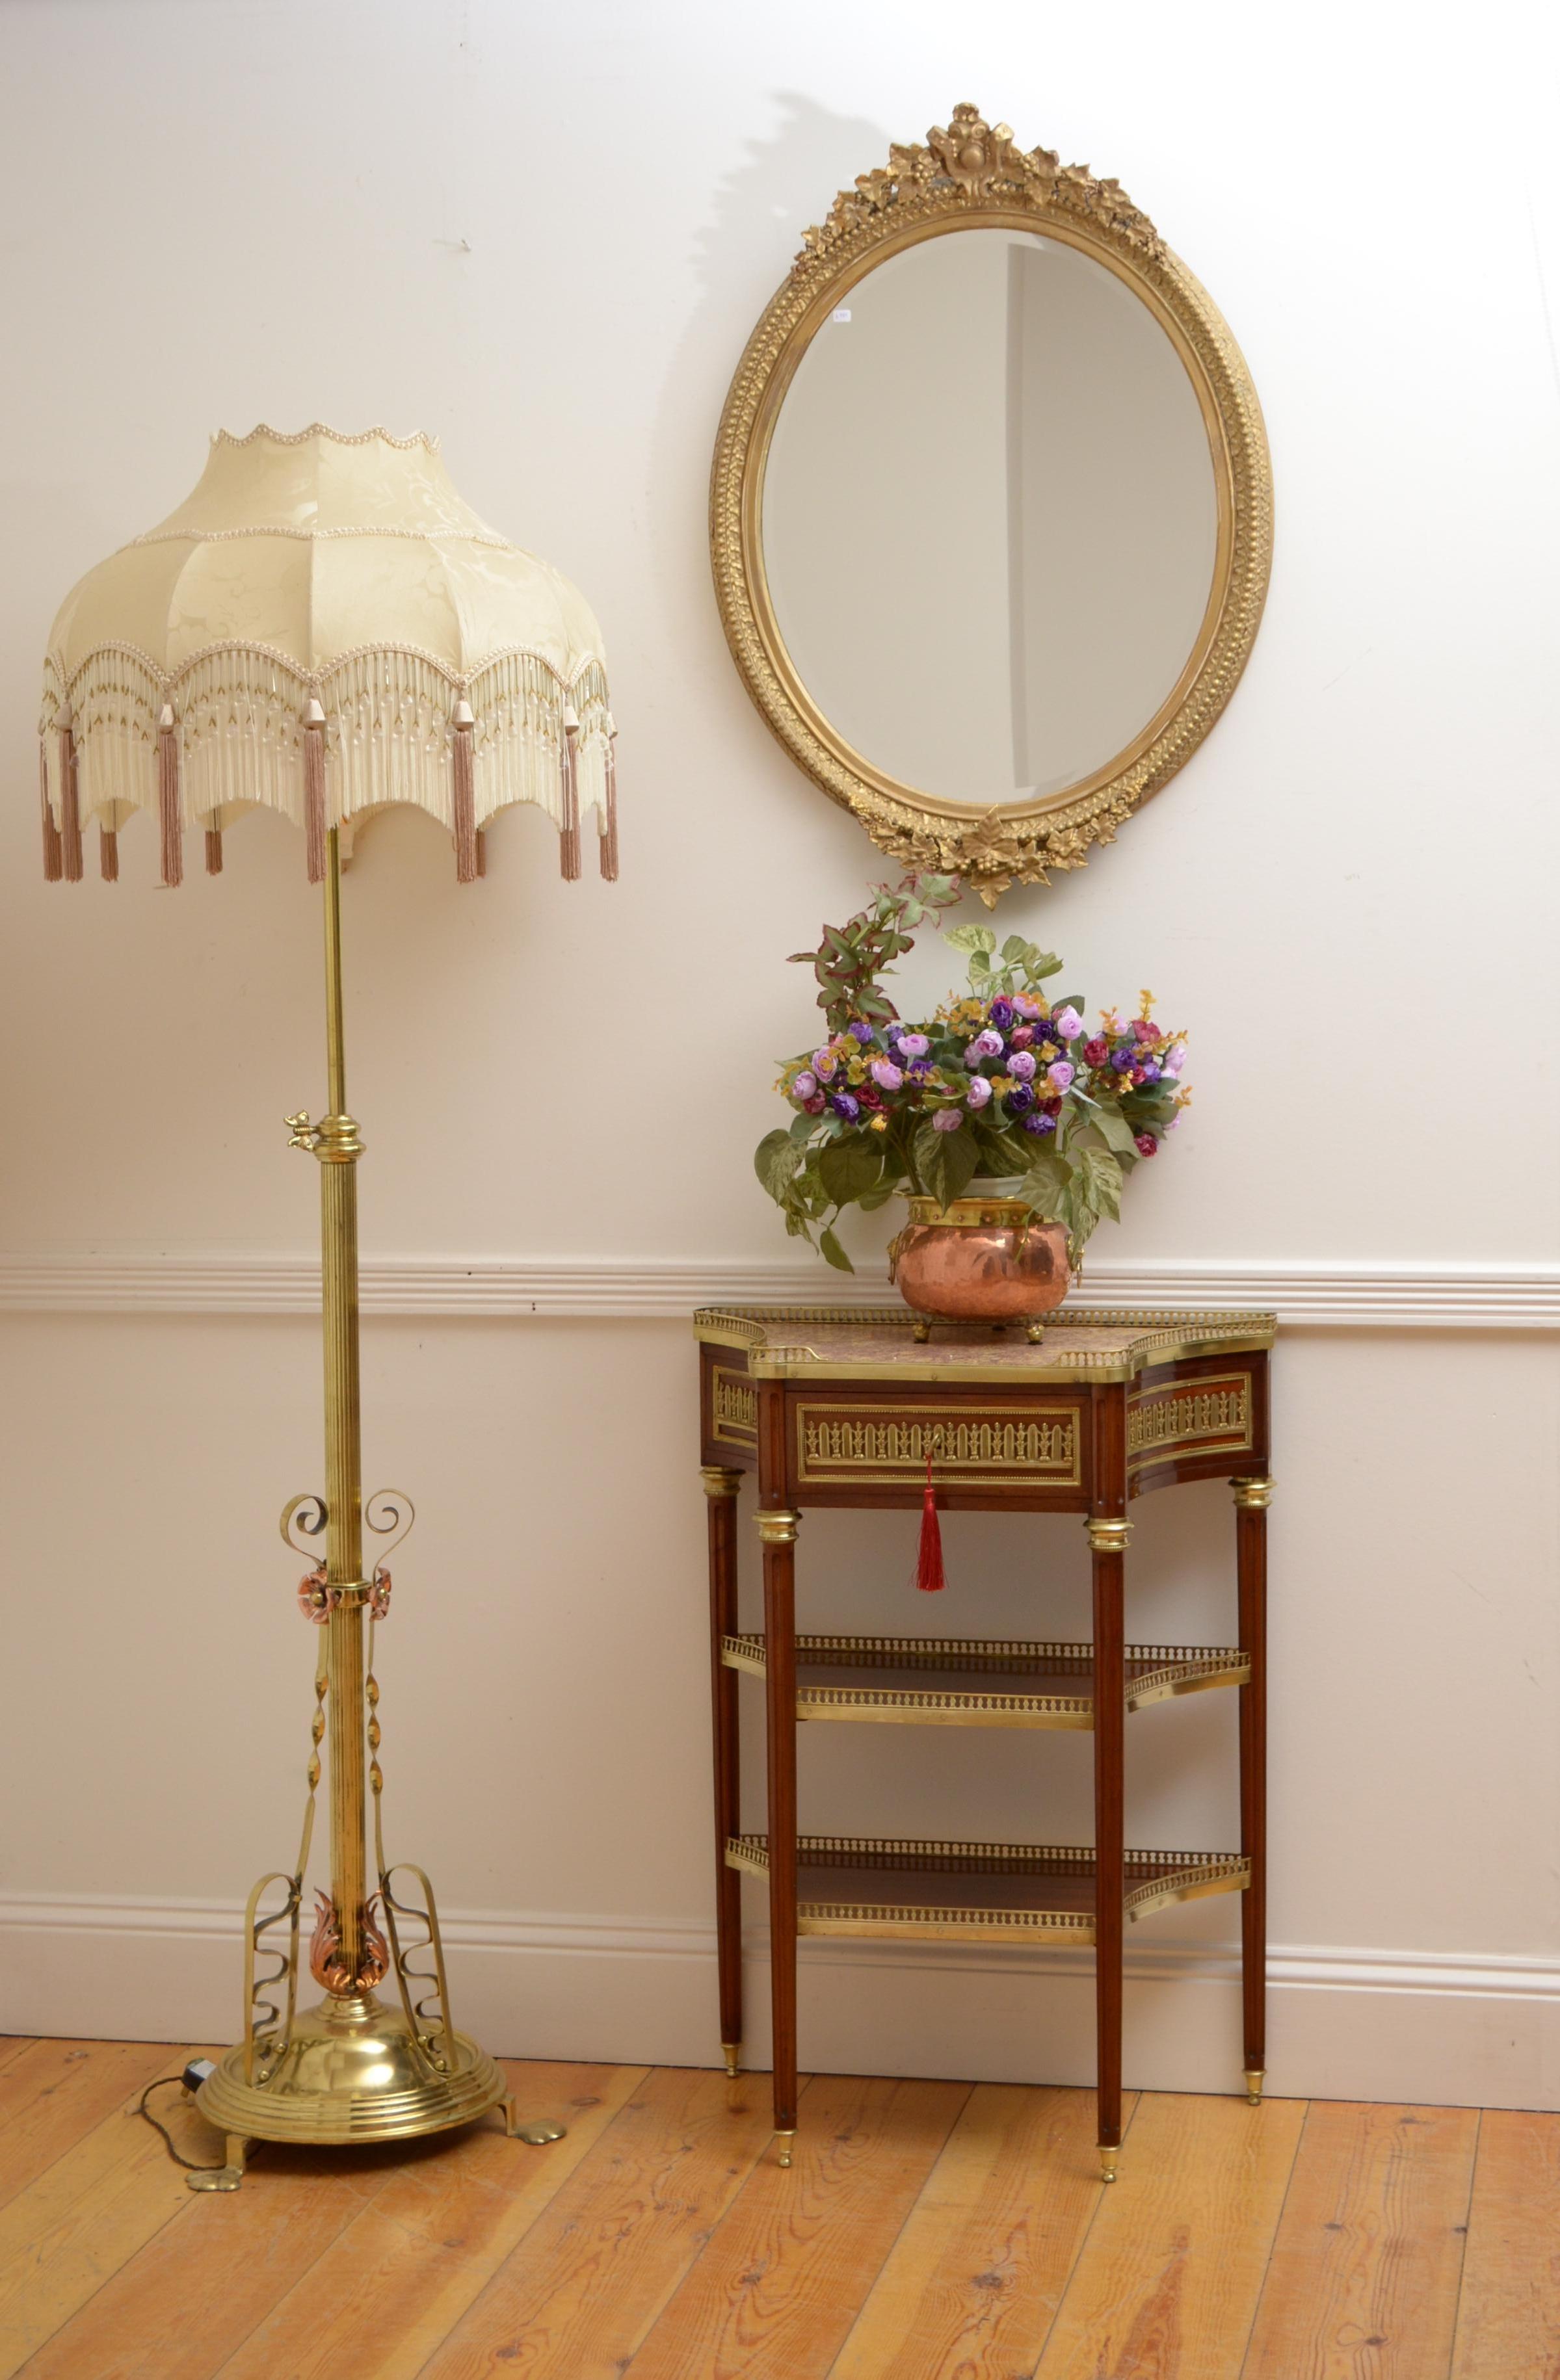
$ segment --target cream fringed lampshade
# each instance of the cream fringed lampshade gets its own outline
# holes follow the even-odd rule
[[[176,513],[92,569],[65,600],[49,638],[41,722],[45,874],[79,878],[84,825],[98,820],[104,876],[118,874],[117,832],[140,810],[159,820],[163,881],[181,881],[185,827],[204,829],[207,868],[221,868],[223,831],[250,807],[272,808],[307,828],[310,877],[323,874],[324,835],[391,803],[419,806],[451,831],[462,881],[483,872],[482,829],[497,812],[520,802],[542,807],[559,826],[564,875],[579,874],[579,813],[596,809],[603,874],[617,874],[613,732],[599,627],[582,597],[556,570],[488,528],[457,496],[433,439],[373,430],[347,436],[318,424],[289,436],[261,426],[243,438],[217,432],[201,481]]]

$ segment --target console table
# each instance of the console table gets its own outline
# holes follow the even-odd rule
[[[1270,1314],[1060,1309],[1037,1346],[1018,1335],[940,1327],[921,1344],[903,1307],[702,1309],[699,1314],[702,1480],[708,1499],[720,2010],[726,2067],[737,2071],[742,2036],[740,1879],[744,1871],[767,1877],[772,1946],[774,2119],[780,2163],[789,2165],[797,2119],[796,1945],[798,1935],[1091,1944],[1096,1962],[1097,2088],[1102,2180],[1114,2180],[1120,2139],[1123,1926],[1171,1903],[1218,1892],[1241,1892],[1245,2091],[1257,2104],[1264,2074],[1265,1814],[1265,1589]],[[796,1634],[794,1577],[798,1525],[806,1508],[921,1506],[929,1463],[940,1510],[1079,1513],[1092,1551],[1093,1628],[1091,1643]],[[1094,1840],[1091,1847],[801,1836],[797,1833],[797,1729],[799,1721],[1070,1729],[1093,1733]],[[1221,1475],[1234,1487],[1238,1644],[1216,1647],[1127,1644],[1123,1609],[1132,1499],[1162,1488]],[[1127,1719],[1149,1705],[1222,1686],[1237,1690],[1241,1840],[1234,1852],[1129,1849],[1125,1833],[1124,1757]],[[767,1724],[767,1831],[743,1830],[738,1783],[739,1690],[744,1672],[764,1681]],[[738,1628],[737,1498],[744,1474],[757,1473],[763,1575],[763,1633]]]

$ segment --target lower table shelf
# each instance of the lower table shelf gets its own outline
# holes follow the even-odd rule
[[[798,1840],[798,1930],[802,1935],[890,1938],[971,1938],[1022,1941],[1048,1937],[1084,1946],[1095,1940],[1095,1854],[1091,1848],[804,1836]],[[1249,1863],[1237,1854],[1127,1850],[1124,1912],[1132,1920],[1176,1902],[1246,1888],[1250,1880]],[[727,1840],[726,1864],[758,1876],[769,1873],[768,1838],[745,1833]]]
[[[1091,1730],[1093,1725],[1093,1648],[1087,1643],[798,1634],[796,1641],[798,1719]],[[1240,1648],[1173,1645],[1128,1645],[1126,1649],[1127,1710],[1210,1688],[1246,1684],[1250,1678],[1249,1657]],[[765,1637],[760,1633],[725,1635],[721,1654],[725,1666],[762,1677],[767,1666]]]

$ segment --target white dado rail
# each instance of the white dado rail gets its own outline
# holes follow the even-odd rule
[[[892,1299],[875,1267],[852,1278],[829,1272],[822,1265],[724,1257],[366,1257],[362,1260],[361,1300],[365,1316],[524,1318],[685,1319],[697,1305],[774,1303],[837,1306]],[[1327,1328],[1510,1330],[1560,1329],[1560,1263],[1477,1266],[1248,1259],[1230,1263],[1141,1258],[1113,1264],[1090,1261],[1082,1293],[1094,1305],[1254,1307],[1276,1312],[1281,1324]],[[0,1257],[0,1311],[152,1314],[317,1314],[319,1305],[319,1263],[304,1255],[164,1253]]]

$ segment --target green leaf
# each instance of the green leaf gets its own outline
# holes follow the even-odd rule
[[[1122,1170],[1113,1154],[1093,1149],[1085,1149],[1079,1157],[1078,1172],[1079,1191],[1083,1204],[1095,1215],[1107,1215],[1119,1220],[1119,1206],[1123,1179]]]
[[[883,1169],[883,1156],[875,1135],[855,1129],[823,1149],[818,1169],[823,1188],[835,1207],[852,1203],[880,1184]]]
[[[1019,1186],[1018,1196],[1044,1220],[1069,1220],[1065,1210],[1073,1177],[1073,1169],[1066,1160],[1051,1150],[1043,1150],[1035,1156]]]
[[[880,1186],[861,1196],[856,1202],[861,1212],[874,1211],[888,1202],[896,1194],[896,1184],[892,1184]]]
[[[1034,946],[1028,943],[1021,936],[1013,935],[1002,946],[1002,957],[1007,962],[1014,963],[1034,955]]]
[[[916,1172],[926,1192],[945,1208],[962,1196],[976,1170],[980,1154],[974,1134],[965,1127],[953,1132],[939,1132],[930,1122],[918,1129],[914,1145]]]
[[[944,938],[951,947],[961,952],[990,953],[996,948],[995,931],[987,927],[972,924],[966,924],[949,929]]]
[[[854,1266],[831,1229],[825,1228],[821,1234],[818,1245],[820,1251],[831,1266],[848,1272],[854,1272]]]
[[[819,1119],[803,1111],[797,1114],[793,1119],[789,1128],[789,1137],[798,1144],[805,1143],[815,1128]]]
[[[777,1128],[764,1136],[754,1152],[754,1167],[761,1184],[777,1203],[784,1203],[790,1185],[802,1161],[801,1152],[790,1131],[785,1128]]]
[[[1134,1132],[1131,1123],[1115,1108],[1102,1102],[1090,1101],[1080,1093],[1080,1121],[1094,1128],[1104,1140],[1108,1148],[1120,1155],[1132,1153],[1134,1146]]]
[[[1027,962],[1031,981],[1042,980],[1061,971],[1065,962],[1054,953],[1036,953],[1035,956]]]

